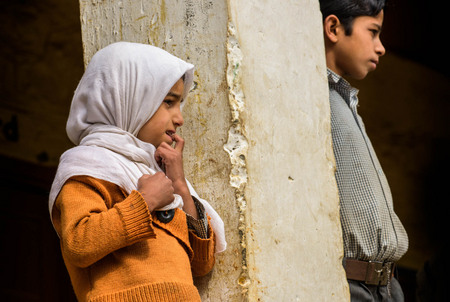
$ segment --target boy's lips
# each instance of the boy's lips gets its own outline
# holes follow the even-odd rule
[[[373,69],[377,69],[376,68],[379,62],[378,60],[370,60],[370,62],[372,65]]]

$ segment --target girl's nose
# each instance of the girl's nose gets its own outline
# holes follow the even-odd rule
[[[177,127],[181,127],[184,123],[184,120],[181,111],[181,109],[177,109],[175,113],[174,114],[173,118],[173,122]]]

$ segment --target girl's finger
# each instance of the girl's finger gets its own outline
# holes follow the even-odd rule
[[[174,134],[173,137],[175,144],[174,149],[180,152],[181,154],[183,151],[185,142],[183,138],[177,134]]]
[[[160,148],[156,149],[156,150],[154,154],[154,157],[159,166],[161,166],[162,162],[162,153]]]
[[[168,143],[164,142],[162,142],[157,149],[157,150],[162,148],[165,149],[173,149]]]

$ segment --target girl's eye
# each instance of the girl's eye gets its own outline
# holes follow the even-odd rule
[[[170,100],[164,100],[164,104],[165,103],[170,107],[173,105],[174,101]]]

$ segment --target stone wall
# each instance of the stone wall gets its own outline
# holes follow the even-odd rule
[[[216,267],[211,274],[196,281],[204,301],[342,301],[348,298],[347,287],[341,263],[342,252],[337,193],[333,175],[334,163],[331,148],[327,86],[320,16],[318,3],[307,1],[289,2],[265,1],[263,7],[260,1],[122,1],[113,3],[81,0],[80,5],[85,65],[97,50],[113,42],[122,40],[156,45],[196,65],[195,88],[189,98],[184,110],[185,124],[181,132],[187,142],[184,155],[187,174],[197,191],[211,202],[225,221],[228,250],[217,257]]]

